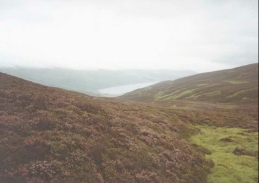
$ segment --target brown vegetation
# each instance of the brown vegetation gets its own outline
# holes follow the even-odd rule
[[[185,138],[196,131],[179,114],[147,107],[127,105],[113,102],[102,101],[85,95],[58,89],[46,87],[12,77],[4,74],[0,74],[0,105],[0,182],[129,182],[206,182],[206,177],[213,165],[211,161],[205,160],[203,152],[197,147],[190,144]]]

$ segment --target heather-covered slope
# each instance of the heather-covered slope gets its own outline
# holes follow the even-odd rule
[[[213,164],[211,160],[205,160],[204,153],[209,153],[205,149],[192,144],[185,139],[197,132],[195,128],[191,126],[183,112],[173,112],[169,110],[161,110],[151,107],[135,106],[101,100],[77,93],[39,85],[0,73],[0,182],[98,182],[195,182],[199,183],[206,182],[206,178]]]
[[[137,90],[126,94],[121,97],[122,99],[143,101],[150,100],[164,101],[173,100],[205,101],[214,102],[223,102],[246,103],[258,103],[258,63],[232,69],[200,74],[179,79],[172,81],[167,81],[156,84],[152,86]]]

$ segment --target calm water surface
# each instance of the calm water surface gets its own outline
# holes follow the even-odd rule
[[[125,94],[125,93],[130,92],[137,89],[149,86],[154,84],[158,82],[150,82],[148,83],[143,83],[127,85],[120,86],[108,88],[103,89],[99,90],[100,93],[106,95],[110,95],[117,96]]]

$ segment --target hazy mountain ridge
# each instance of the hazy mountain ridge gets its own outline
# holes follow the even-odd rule
[[[258,63],[231,69],[218,71],[214,72],[204,73],[182,78],[178,79],[174,81],[167,81],[156,84],[152,86],[130,92],[122,96],[121,98],[131,100],[155,100],[159,101],[176,100],[204,101],[215,102],[242,102],[247,103],[251,102],[256,103],[258,102]]]
[[[152,82],[157,82],[170,79],[175,79],[186,76],[191,75],[196,73],[193,71],[181,71],[163,70],[159,71],[145,70],[131,70],[109,71],[110,70],[82,71],[74,70],[57,68],[51,69],[41,69],[19,68],[0,68],[0,72],[1,72],[21,78],[44,85],[62,88],[92,95],[99,95],[97,91],[101,89],[123,85],[143,83]]]

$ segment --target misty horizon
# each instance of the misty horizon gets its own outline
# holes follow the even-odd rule
[[[203,71],[197,71],[189,69],[182,69],[184,70],[176,69],[154,69],[147,69],[143,68],[135,69],[130,69],[125,68],[119,69],[113,68],[115,69],[105,69],[97,68],[93,69],[89,68],[77,68],[59,67],[42,67],[24,66],[17,66],[11,65],[13,66],[7,65],[5,66],[0,66],[0,71],[1,69],[3,70],[7,69],[8,70],[27,70],[66,70],[82,72],[86,71],[93,72],[103,71],[112,72],[131,71],[144,71],[161,72],[165,71],[167,72],[171,71],[180,72],[191,72],[194,74],[195,74],[217,71],[224,70],[226,69],[215,69],[210,71],[206,71],[202,72]],[[258,63],[256,62],[252,63],[251,63],[234,67],[234,66],[226,68],[227,69],[233,69],[235,68],[253,64]]]

